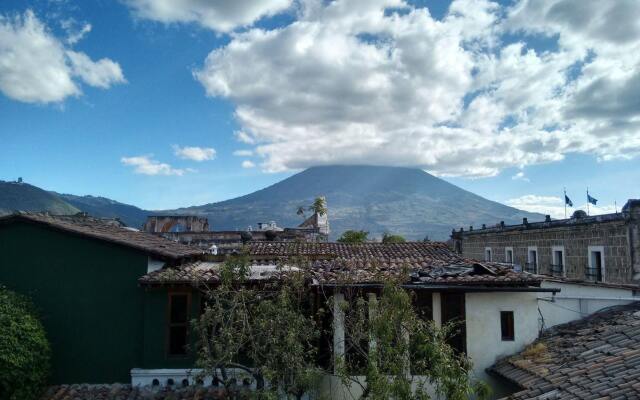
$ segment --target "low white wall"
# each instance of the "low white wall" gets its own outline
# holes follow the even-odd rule
[[[580,284],[574,283],[563,283],[551,281],[544,281],[541,286],[544,288],[558,288],[562,290],[554,296],[549,293],[539,293],[539,306],[543,319],[544,329],[583,318],[605,308],[617,305],[621,305],[630,303],[634,297],[632,289]],[[640,296],[636,296],[637,300],[640,301]]]
[[[518,292],[514,293],[501,292],[493,293],[467,293],[465,298],[466,316],[466,338],[467,354],[473,363],[473,370],[475,377],[485,381],[490,379],[484,370],[494,364],[498,359],[518,352],[537,338],[540,328],[537,307],[537,293]],[[514,319],[514,341],[502,341],[500,311],[513,311]]]

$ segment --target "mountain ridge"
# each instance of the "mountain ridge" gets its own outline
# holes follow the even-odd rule
[[[68,214],[82,211],[98,217],[119,218],[129,226],[140,227],[149,214],[194,214],[206,216],[213,230],[243,230],[258,222],[275,221],[281,226],[296,226],[305,220],[295,213],[300,206],[309,206],[315,197],[322,195],[327,197],[329,219],[334,239],[347,229],[360,229],[369,231],[372,237],[380,237],[384,233],[400,234],[411,240],[420,240],[426,237],[436,240],[446,240],[452,230],[471,225],[492,224],[504,221],[508,224],[520,223],[525,216],[531,221],[542,220],[544,215],[520,210],[486,199],[418,169],[401,167],[361,166],[335,166],[310,167],[272,185],[248,194],[223,201],[169,210],[146,210],[99,196],[80,196],[46,191],[28,184],[6,183],[2,188],[12,184],[13,195],[6,195],[5,190],[0,190],[0,211],[8,204],[14,206],[19,205],[15,197],[20,195],[30,211],[40,211],[34,205],[42,205],[42,211],[62,211]],[[16,194],[16,188],[29,189],[20,194]],[[25,208],[14,207],[7,210]]]
[[[418,169],[401,167],[359,166],[324,166],[312,167],[272,185],[252,193],[232,199],[200,206],[187,207],[167,211],[174,213],[193,213],[207,216],[213,229],[245,229],[247,225],[264,220],[274,220],[283,226],[294,226],[302,221],[295,212],[299,206],[309,205],[317,195],[326,195],[333,240],[346,229],[361,229],[369,231],[373,237],[379,237],[386,232],[403,235],[409,239],[418,240],[428,236],[434,239],[445,240],[454,227],[497,223],[503,220],[507,223],[520,223],[525,216],[531,220],[544,219],[543,215],[519,210],[481,197]]]

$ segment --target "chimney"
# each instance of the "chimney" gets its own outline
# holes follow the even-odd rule
[[[473,226],[470,226],[469,229],[469,231],[473,231]]]
[[[502,230],[505,226],[505,222],[504,221],[500,221],[500,227]]]
[[[528,224],[528,220],[527,217],[524,217],[523,220],[523,225],[527,225]]]
[[[545,222],[551,222],[551,218],[550,215],[546,215],[545,218]]]
[[[482,224],[482,229],[486,229],[486,224]]]

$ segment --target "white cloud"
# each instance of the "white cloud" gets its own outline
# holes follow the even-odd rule
[[[216,150],[212,148],[207,148],[191,146],[179,147],[181,146],[173,145],[175,155],[183,159],[187,159],[200,162],[214,159],[216,155]]]
[[[121,161],[123,165],[134,167],[134,172],[138,174],[149,175],[170,175],[181,176],[188,172],[194,172],[194,170],[186,169],[177,169],[168,164],[159,162],[151,158],[153,156],[143,155],[142,156],[122,157]]]
[[[525,195],[520,197],[507,200],[505,204],[522,210],[549,215],[556,219],[561,219],[565,218],[564,200],[561,197],[553,196]],[[615,212],[615,205],[609,205],[595,206],[590,204],[589,207],[589,215],[596,215],[605,214]],[[566,208],[567,217],[571,216],[575,210],[587,210],[587,204],[585,203],[579,206]]]
[[[254,168],[256,164],[249,160],[244,160],[241,165],[243,169],[244,168]]]
[[[124,83],[125,80],[119,65],[110,59],[103,59],[94,62],[84,53],[74,51],[51,33],[32,11],[28,10],[22,15],[10,17],[0,15],[0,91],[8,97],[19,101],[31,103],[42,103],[59,102],[70,96],[79,96],[82,92],[76,77],[90,85],[102,88],[107,88],[116,83]]]
[[[66,43],[70,45],[74,45],[83,39],[92,29],[92,25],[88,23],[83,24],[81,27],[77,28],[77,23],[74,19],[70,18],[65,20],[61,21],[62,28],[66,31],[67,35]]]
[[[520,180],[526,182],[530,182],[529,178],[525,176],[524,172],[523,171],[519,171],[519,172],[512,176],[512,180]]]
[[[206,28],[222,32],[227,32],[239,27],[250,25],[263,17],[274,15],[283,11],[291,6],[293,0],[244,0],[222,1],[192,0],[124,0],[132,8],[136,17],[167,23],[197,23]]]
[[[253,151],[251,150],[237,150],[233,152],[234,157],[235,156],[244,157],[249,157],[253,155]]]
[[[86,54],[73,51],[67,51],[67,55],[74,74],[82,79],[83,81],[92,86],[106,89],[114,84],[126,82],[119,64],[111,60],[106,58],[97,61],[92,61]]]
[[[640,103],[636,95],[640,87],[640,35],[636,35],[636,20],[627,15],[640,15],[640,1],[607,2],[585,1],[588,11],[583,13],[575,1],[563,0],[520,1],[509,9],[484,0],[455,0],[443,20],[435,20],[425,8],[417,8],[400,0],[344,1],[325,2],[309,0],[302,5],[296,21],[282,28],[249,30],[233,34],[227,45],[212,51],[194,75],[209,95],[228,99],[236,105],[235,115],[242,128],[235,134],[239,141],[254,146],[254,153],[264,158],[265,170],[278,171],[324,164],[372,164],[417,166],[441,175],[491,176],[506,168],[560,160],[570,153],[594,154],[603,160],[640,155]],[[558,38],[557,48],[542,52],[536,51],[526,35],[534,34]],[[505,32],[525,35],[520,42],[502,43]],[[579,22],[559,9],[564,7],[581,15]],[[591,6],[601,4],[603,8],[594,13]],[[603,25],[620,33],[605,32]]]

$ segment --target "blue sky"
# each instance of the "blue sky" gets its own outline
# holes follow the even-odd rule
[[[94,1],[90,2],[9,0],[0,3],[0,79],[0,179],[12,180],[19,176],[40,187],[66,193],[100,195],[149,209],[173,208],[223,200],[268,186],[308,166],[330,164],[379,164],[420,167],[485,197],[535,211],[558,213],[563,186],[577,205],[583,204],[587,185],[608,211],[616,199],[619,206],[628,198],[639,197],[640,154],[639,106],[624,92],[639,80],[633,69],[640,61],[629,54],[640,46],[632,22],[627,30],[622,20],[615,36],[563,11],[570,5],[568,0],[549,0],[534,10],[527,0],[494,4],[481,0],[415,2],[375,1],[358,9],[354,2],[246,1],[242,9],[208,9],[194,1],[181,2],[183,9],[161,8],[162,0]],[[200,157],[177,150],[197,146]],[[47,73],[64,80],[39,79]],[[50,45],[37,46],[43,36]],[[616,13],[603,7],[603,16]]]

